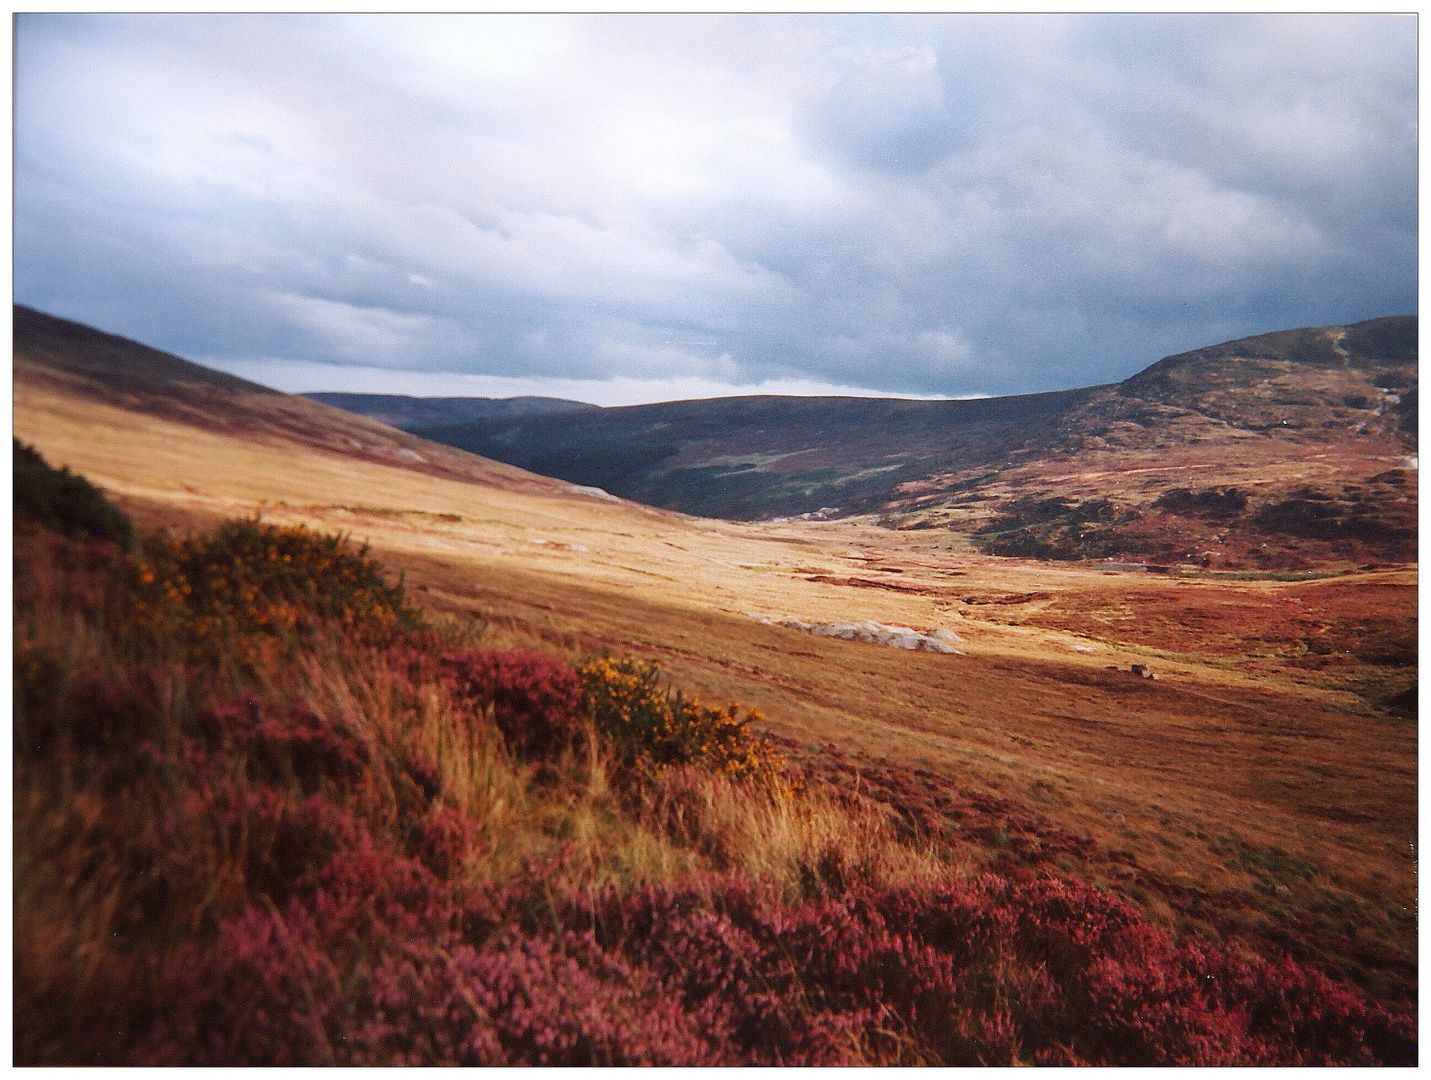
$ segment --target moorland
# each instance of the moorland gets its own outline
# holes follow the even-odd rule
[[[16,309],[15,434],[75,486],[85,476],[130,525],[61,521],[43,500],[16,520],[15,1042],[17,1064],[203,1064],[1407,1064],[1415,1062],[1416,924],[1414,321],[1297,331],[1170,358],[1127,383],[1020,403],[747,403],[769,445],[729,423],[737,404],[706,405],[771,483],[794,484],[768,461],[821,409],[859,409],[862,431],[914,426],[983,455],[945,446],[901,472],[880,446],[837,464],[864,499],[831,500],[818,484],[793,501],[702,503],[703,517],[623,498],[617,470],[547,477],[305,398],[281,394],[75,324]],[[910,642],[944,647],[894,648],[860,639],[863,623]],[[537,416],[493,420],[494,431],[536,430]],[[564,414],[596,424],[630,409]]]

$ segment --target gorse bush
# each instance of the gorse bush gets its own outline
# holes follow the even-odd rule
[[[631,756],[660,765],[695,765],[733,779],[754,781],[770,787],[784,781],[784,762],[768,742],[749,730],[749,725],[764,718],[754,709],[742,716],[739,705],[732,704],[722,711],[661,688],[659,668],[639,661],[600,659],[589,662],[580,669],[587,710],[597,728]]]
[[[13,497],[16,517],[28,520],[72,538],[92,537],[127,546],[132,542],[133,530],[130,519],[107,499],[102,492],[85,478],[72,472],[68,468],[56,469],[49,465],[36,449],[15,439],[13,443],[14,484]]]
[[[391,640],[394,632],[417,626],[417,613],[406,604],[401,587],[390,585],[380,565],[342,537],[311,532],[304,527],[267,525],[255,519],[225,522],[211,534],[174,539],[159,536],[145,541],[133,567],[137,622],[158,637],[182,643],[191,654],[214,658],[247,638],[251,647],[263,647],[257,638],[283,644],[314,634],[356,635],[365,640]]]
[[[1414,1017],[1293,961],[1171,937],[1121,901],[1068,877],[968,878],[895,837],[902,820],[882,804],[837,805],[796,789],[769,743],[750,729],[758,713],[708,707],[663,687],[654,666],[609,658],[573,668],[537,652],[474,649],[422,623],[376,562],[338,538],[241,521],[186,540],[149,539],[137,553],[17,528],[14,849],[14,1020],[16,1064],[201,1065],[1343,1065],[1415,1063]]]

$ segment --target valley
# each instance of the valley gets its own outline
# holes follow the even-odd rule
[[[366,545],[423,608],[457,620],[498,648],[532,648],[575,662],[609,654],[655,661],[672,685],[706,702],[738,701],[763,713],[761,725],[795,767],[885,804],[911,829],[946,838],[970,872],[1068,871],[1133,903],[1176,932],[1245,939],[1311,959],[1389,999],[1404,999],[1415,984],[1416,566],[1404,563],[1283,573],[991,556],[958,530],[902,527],[886,511],[831,520],[733,521],[688,516],[491,462],[329,407],[185,369],[116,384],[17,337],[15,436],[100,485],[143,528],[183,532],[243,516],[340,533]],[[784,619],[819,625],[866,622],[953,634],[949,654],[886,647],[779,626]],[[1069,501],[1100,489],[1097,471],[1064,476]]]
[[[1415,1068],[1419,1062],[1419,614],[1418,21],[1404,13],[413,12],[86,12],[17,12],[12,29],[11,1056],[15,1068]]]
[[[373,425],[368,438],[410,441],[423,462],[343,451],[334,432],[365,422],[313,404],[301,439],[268,425],[225,431],[218,398],[202,424],[139,402],[121,402],[28,366],[22,342],[15,386],[16,435],[99,483],[144,525],[179,527],[247,514],[349,534],[402,574],[421,603],[492,624],[572,656],[614,652],[657,660],[674,683],[706,699],[745,701],[766,713],[768,731],[805,748],[821,747],[932,771],[952,785],[1030,806],[1144,869],[1192,888],[1250,889],[1256,877],[1218,853],[1219,845],[1285,852],[1316,866],[1317,886],[1371,897],[1393,921],[1410,908],[1416,814],[1415,733],[1404,703],[1415,686],[1415,569],[1393,566],[1290,581],[1200,572],[1179,576],[984,555],[957,534],[883,527],[877,515],[840,520],[746,523],[688,517],[491,465]],[[959,654],[942,656],[821,637],[761,622],[787,618],[823,623],[867,621],[957,633]],[[246,397],[250,409],[294,399]],[[1135,663],[1152,669],[1157,681],[1130,674]]]
[[[1403,317],[1262,335],[1165,358],[1119,384],[1023,396],[955,401],[910,401],[844,398],[731,398],[483,420],[453,425],[404,425],[430,438],[543,473],[675,510],[736,519],[875,514],[890,529],[947,529],[989,554],[1059,560],[1109,559],[1236,569],[1279,570],[1415,559],[1416,318]],[[358,395],[347,407],[367,410]]]

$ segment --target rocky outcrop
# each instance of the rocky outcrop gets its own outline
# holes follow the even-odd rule
[[[793,629],[819,636],[834,637],[884,646],[949,654],[963,655],[954,645],[963,641],[960,636],[944,628],[935,628],[925,633],[908,627],[889,625],[870,620],[860,622],[815,624],[794,618],[774,619],[762,616],[751,616],[762,623]]]

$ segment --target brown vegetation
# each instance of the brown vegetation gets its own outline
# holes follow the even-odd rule
[[[1416,319],[1392,317],[1355,324],[1268,334],[1168,357],[1119,384],[1064,392],[967,401],[900,401],[846,398],[741,398],[592,410],[578,415],[521,417],[431,429],[432,437],[505,461],[676,510],[743,519],[767,519],[786,514],[876,513],[892,529],[945,529],[972,537],[988,554],[1046,559],[1111,559],[1251,569],[1285,569],[1415,561],[1416,495],[1401,466],[1416,451]]]
[[[877,770],[873,797],[841,762],[792,774],[734,707],[713,710],[662,688],[650,666],[596,659],[577,672],[544,654],[473,648],[471,627],[410,613],[367,556],[334,538],[242,521],[178,543],[154,537],[137,556],[97,540],[68,540],[22,521],[16,532],[16,1060],[22,1064],[256,1065],[1165,1064],[1400,1064],[1415,1060],[1410,1015],[1290,957],[1169,935],[1125,903],[1045,865],[1049,855],[1091,856],[1092,846],[985,799],[930,800],[955,817],[993,812],[1037,839],[1014,845],[1000,876],[970,877],[964,846],[901,792],[900,769]]]
[[[809,815],[780,800],[754,801],[695,762],[669,764],[636,806],[619,796],[617,746],[521,764],[493,732],[459,723],[457,698],[427,697],[388,653],[280,664],[260,650],[218,678],[109,656],[101,591],[68,602],[60,580],[104,581],[114,555],[38,543],[53,597],[32,600],[39,630],[17,628],[18,647],[37,633],[52,649],[16,674],[61,681],[60,702],[112,701],[111,724],[89,728],[92,756],[151,737],[153,718],[212,717],[207,729],[246,745],[245,784],[290,784],[281,808],[224,793],[269,851],[290,851],[286,836],[357,850],[347,825],[300,806],[316,774],[360,777],[347,795],[375,842],[446,880],[456,871],[490,883],[516,880],[525,857],[548,861],[560,889],[615,881],[673,888],[690,873],[742,874],[810,904],[833,882],[869,879],[894,890],[949,872],[969,883],[988,870],[1007,883],[1070,874],[1126,903],[1175,950],[1210,942],[1250,956],[1292,955],[1392,1006],[1415,995],[1415,729],[1386,701],[1414,690],[1414,569],[1363,570],[1315,580],[1160,575],[978,556],[941,529],[893,531],[862,520],[751,526],[693,519],[567,491],[564,485],[475,462],[440,475],[390,457],[345,453],[320,414],[304,439],[165,418],[139,393],[125,405],[78,392],[17,367],[16,434],[105,487],[145,529],[211,527],[230,517],[349,533],[407,583],[406,597],[451,635],[451,649],[538,653],[576,665],[606,654],[654,662],[690,699],[746,703],[821,809]],[[145,829],[109,830],[185,787],[78,791],[75,774],[27,764],[17,749],[16,835],[38,838],[17,856],[17,962],[23,939],[34,1015],[64,1025],[85,1000],[94,1031],[106,1031],[103,1010],[149,978],[132,948],[100,931],[123,911],[147,911],[112,868],[142,866],[169,842]],[[952,628],[964,639],[959,657],[881,648],[766,626],[749,615]],[[216,833],[173,880],[208,882],[205,904],[243,914],[236,852]],[[300,924],[251,913],[233,933],[257,964]],[[649,960],[603,938],[600,963],[629,965],[627,1012],[641,997]],[[447,963],[441,949],[364,986],[417,986]],[[584,913],[519,948],[547,973],[562,933],[593,925]],[[939,1051],[863,1042],[845,1061],[937,1060]],[[319,966],[286,986],[320,989],[359,970]],[[37,1021],[28,1053],[53,1060],[63,1038]],[[758,939],[770,909],[751,898],[733,919]],[[857,920],[890,919],[892,894],[861,899]],[[268,695],[255,727],[239,692],[248,686]],[[1001,1047],[999,1019],[960,1046]],[[188,775],[169,757],[145,766],[147,778]],[[184,925],[214,928],[216,919],[187,908]],[[1161,478],[1149,500],[1172,488],[1209,489]],[[1132,663],[1152,666],[1158,682],[1129,675]],[[308,1014],[290,1007],[287,1014],[301,1038]],[[310,944],[342,930],[313,925]],[[476,825],[445,814],[450,802]]]

